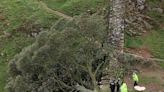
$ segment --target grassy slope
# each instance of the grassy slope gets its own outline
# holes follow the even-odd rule
[[[65,14],[69,15],[70,16],[80,15],[82,13],[87,12],[87,10],[90,10],[94,12],[97,11],[98,8],[101,7],[105,7],[105,5],[107,5],[108,0],[43,0],[49,7],[55,10],[57,10],[64,13]]]
[[[155,57],[163,58],[164,60],[164,30],[157,30],[155,31],[154,31],[151,33],[152,34],[147,36],[143,39],[144,45],[148,45],[147,46]]]
[[[143,37],[145,38],[137,37],[132,37],[126,36],[125,42],[125,46],[128,48],[142,48],[143,46],[148,48],[148,49],[155,57],[164,59],[164,40],[163,42],[164,38],[164,30],[160,29],[159,30],[155,30],[153,31],[149,34],[145,36]]]
[[[164,30],[162,29],[159,29],[151,31],[151,33],[141,38],[142,37],[130,37],[126,35],[125,44],[126,48],[140,48],[145,47],[143,48],[147,47],[147,48],[150,52],[155,58],[159,58],[164,59]],[[160,66],[164,68],[164,62],[160,61],[162,62],[158,62]]]
[[[0,0],[0,2],[3,4],[0,4],[1,10],[2,10],[2,14],[5,18],[0,24],[0,29],[6,31],[11,31],[15,30],[27,22],[31,22],[36,25],[39,24],[43,26],[47,26],[51,25],[52,21],[56,20],[57,19],[53,16],[55,15],[50,14],[44,11],[46,10],[42,9],[37,1],[38,0]]]
[[[21,51],[21,49],[31,44],[34,40],[34,38],[30,37],[29,37],[25,34],[20,32],[14,31],[15,30],[19,28],[23,25],[26,25],[26,22],[30,22],[30,24],[34,25],[38,25],[46,27],[50,27],[52,23],[58,19],[53,15],[48,13],[43,10],[35,0],[0,0],[1,4],[0,5],[0,17],[1,17],[5,18],[0,22],[0,35],[2,35],[3,31],[11,32],[12,33],[12,37],[7,38],[3,39],[0,39],[0,53],[2,53],[5,55],[1,56],[0,54],[0,92],[4,92],[4,87],[6,82],[7,76],[7,66],[8,62],[13,56]],[[18,30],[21,31],[25,31],[23,30]]]
[[[140,37],[131,37],[126,35],[125,43],[125,47],[129,48],[130,47],[139,48],[143,46],[148,48],[151,53],[157,58],[161,58],[164,59],[164,29],[162,28],[160,28],[155,25],[154,24],[155,29],[153,30],[151,30],[150,34],[146,35],[144,38],[139,36]],[[150,12],[146,12],[147,15],[152,17],[153,18],[161,24],[161,26],[164,25],[164,14],[158,12],[152,11]],[[159,7],[164,8],[163,6],[164,2],[161,3],[160,0],[150,0],[148,3],[150,7],[157,7],[161,6]],[[159,63],[164,67],[164,62]]]

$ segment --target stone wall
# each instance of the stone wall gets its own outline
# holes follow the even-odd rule
[[[108,31],[109,41],[113,46],[115,49],[121,51],[119,52],[123,52],[124,42],[124,27],[125,29],[124,22],[124,17],[125,7],[125,3],[124,1],[126,0],[111,0],[112,4],[112,6],[110,10],[109,17],[109,29]]]

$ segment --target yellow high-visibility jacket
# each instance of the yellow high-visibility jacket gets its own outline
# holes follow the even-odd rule
[[[133,80],[134,81],[139,82],[139,79],[137,74],[135,73],[134,72],[132,76]]]
[[[128,89],[126,83],[123,83],[120,88],[120,92],[128,92]]]

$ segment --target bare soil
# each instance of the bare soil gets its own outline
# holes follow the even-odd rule
[[[144,68],[138,67],[140,77],[139,75],[139,77],[141,81],[141,76],[145,76],[146,79],[147,77],[153,79],[148,81],[150,82],[146,83],[139,83],[140,86],[145,86],[146,88],[147,89],[143,92],[164,92],[164,69],[160,68],[162,69],[156,69]],[[125,77],[125,81],[127,84],[129,89],[132,90],[133,90],[133,82],[131,76],[132,75],[128,75]],[[144,80],[143,77],[142,80]]]
[[[143,47],[144,48],[129,48],[125,49],[125,51],[138,55],[142,56],[146,58],[152,58],[153,56],[149,51],[148,49]]]

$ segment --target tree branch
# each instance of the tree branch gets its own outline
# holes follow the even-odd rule
[[[78,83],[75,88],[81,92],[95,92],[92,90],[90,90],[84,87],[85,86],[80,86]]]
[[[100,69],[104,62],[100,63],[102,64],[99,64],[94,73],[95,77],[97,73],[99,69]]]
[[[87,68],[90,76],[93,84],[94,86],[94,90],[96,90],[96,92],[100,92],[100,88],[98,86],[96,82],[96,77],[92,71],[92,66],[87,65]]]

